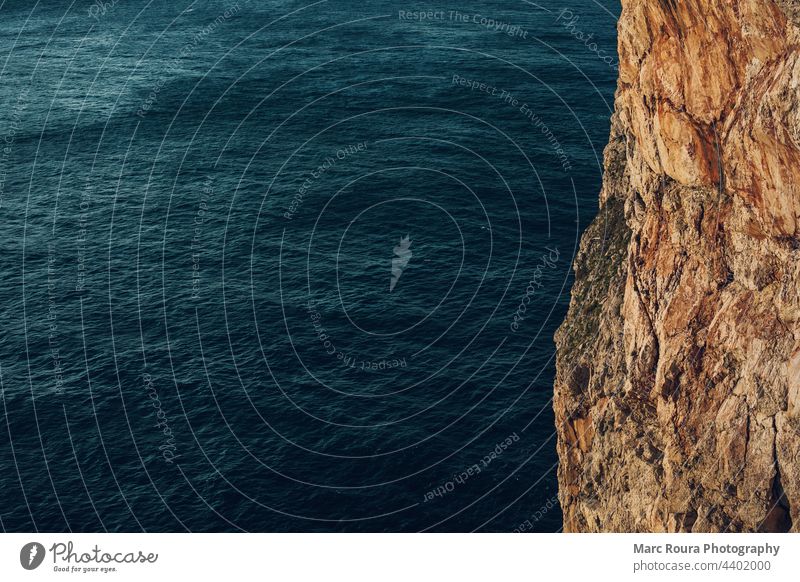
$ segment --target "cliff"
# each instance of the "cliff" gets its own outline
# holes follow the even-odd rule
[[[598,217],[584,235],[574,264],[576,279],[569,314],[556,336],[558,354],[554,404],[558,434],[559,484],[565,531],[800,531],[800,172],[800,0],[624,0],[619,29],[620,73]]]

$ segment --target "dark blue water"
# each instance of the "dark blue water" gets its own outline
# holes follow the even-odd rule
[[[0,526],[7,531],[498,531],[559,529],[552,389],[555,330],[567,310],[576,240],[595,212],[616,76],[614,52],[617,1],[574,0],[571,4],[514,0],[429,5],[389,1],[147,3],[123,0],[113,3],[0,3],[0,379]]]

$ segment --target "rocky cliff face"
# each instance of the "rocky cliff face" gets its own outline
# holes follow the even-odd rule
[[[557,334],[558,364],[554,403],[558,434],[560,497],[567,531],[800,531],[800,191],[800,0],[624,0],[619,27],[620,75],[611,138],[605,153],[605,173],[599,216],[585,233],[575,265],[576,279],[569,315]]]

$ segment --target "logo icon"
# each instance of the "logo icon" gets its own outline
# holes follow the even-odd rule
[[[45,557],[45,549],[42,544],[35,542],[30,542],[23,546],[20,552],[20,562],[23,568],[27,570],[33,570],[40,566]]]
[[[390,286],[390,292],[393,291],[413,255],[410,247],[412,242],[408,234],[400,239],[399,245],[394,247],[394,252],[395,258],[392,259],[392,264]]]

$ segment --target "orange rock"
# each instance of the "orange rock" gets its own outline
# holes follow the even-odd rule
[[[560,498],[568,531],[800,531],[800,214],[800,3],[793,0],[624,0],[619,26],[620,78],[598,217],[585,234],[575,263],[576,279],[568,317],[556,335],[558,351],[554,404],[558,434]],[[591,244],[602,237],[604,247]]]

